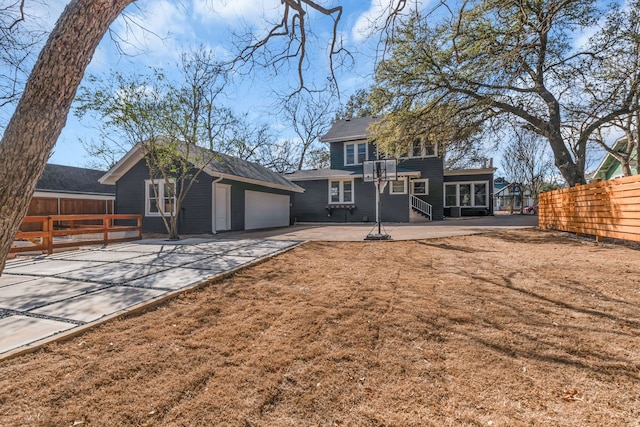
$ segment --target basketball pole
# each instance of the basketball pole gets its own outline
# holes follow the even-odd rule
[[[380,202],[380,189],[381,179],[379,176],[376,180],[376,220],[378,227],[378,235],[382,235],[381,228],[380,207],[381,209]]]
[[[371,230],[365,238],[365,240],[389,240],[390,236],[387,234],[382,234],[381,209],[381,202],[380,193],[381,186],[385,178],[383,175],[383,171],[381,163],[379,161],[374,164],[373,173],[373,180],[375,188],[376,196],[376,204],[375,202],[376,210],[376,223],[372,230],[376,228],[376,225],[378,230],[377,234],[371,234]],[[385,167],[384,173],[386,173],[386,169]]]

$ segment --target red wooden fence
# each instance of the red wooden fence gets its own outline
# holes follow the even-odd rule
[[[44,250],[50,254],[57,248],[73,247],[77,246],[114,243],[141,239],[142,233],[142,215],[118,214],[110,214],[108,215],[67,215],[29,216],[25,217],[21,226],[21,231],[17,232],[16,240],[11,248],[11,253]],[[126,232],[135,231],[135,235],[126,237]],[[26,245],[18,244],[22,240]],[[33,231],[34,225],[39,230]]]

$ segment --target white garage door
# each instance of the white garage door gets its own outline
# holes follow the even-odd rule
[[[282,195],[262,192],[250,191],[245,191],[245,230],[253,229],[285,226],[289,226],[290,202],[290,197],[287,195]]]

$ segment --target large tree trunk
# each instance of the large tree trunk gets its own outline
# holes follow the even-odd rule
[[[559,131],[547,136],[553,153],[556,166],[569,186],[572,187],[579,184],[586,184],[584,173],[580,165],[574,162]]]
[[[52,150],[66,122],[67,115],[80,82],[97,46],[112,22],[133,0],[72,0],[64,10],[40,55],[28,80],[21,98],[0,142],[0,275],[3,269],[12,243],[22,220],[25,216],[38,179],[41,175]]]

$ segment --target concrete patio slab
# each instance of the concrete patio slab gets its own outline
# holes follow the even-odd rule
[[[131,259],[144,255],[139,252],[115,251],[108,251],[104,249],[99,249],[95,250],[86,250],[63,253],[64,254],[54,254],[48,257],[50,259],[67,260],[71,259],[79,261],[103,261],[111,262],[131,260]]]
[[[24,274],[42,276],[49,276],[73,271],[86,269],[99,266],[105,264],[104,262],[82,261],[68,260],[37,260],[28,264],[16,265],[17,266],[9,265],[5,268],[4,273],[17,274]]]
[[[181,288],[199,283],[209,278],[218,273],[225,271],[225,270],[214,271],[210,269],[205,269],[185,268],[179,267],[157,273],[128,282],[127,286],[161,289],[176,290]]]
[[[93,283],[81,282],[58,278],[50,277],[52,278],[39,278],[7,286],[0,288],[0,308],[23,311],[27,311],[41,306],[53,303],[85,293],[97,290],[104,285]]]
[[[138,241],[140,242],[129,243],[120,245],[116,245],[110,246],[104,249],[106,251],[125,251],[141,253],[156,253],[173,252],[177,252],[177,245],[173,244],[168,245],[162,244],[158,244],[140,243],[145,241]]]
[[[52,334],[60,333],[60,338],[89,322],[98,322],[107,316],[123,313],[133,306],[140,307],[170,293],[193,287],[218,274],[234,270],[264,257],[278,253],[301,242],[283,241],[266,242],[260,239],[236,238],[221,238],[217,235],[169,242],[159,239],[112,245],[105,247],[91,247],[47,256],[23,257],[9,261],[0,279],[0,335],[0,359],[35,349],[39,343],[50,342]],[[228,256],[229,252],[237,250],[252,256]]]
[[[36,318],[19,315],[0,319],[0,354],[50,336],[60,332],[68,330],[76,326],[71,323],[67,323],[53,320]]]
[[[9,286],[18,283],[20,283],[39,278],[38,276],[18,275],[13,275],[8,273],[4,273],[0,278],[0,288],[5,286]]]
[[[51,316],[85,322],[91,322],[107,315],[115,313],[138,304],[144,301],[158,297],[165,293],[161,290],[145,289],[120,286],[116,286],[92,293],[83,295],[33,310],[31,312],[44,315]]]
[[[122,284],[132,280],[165,270],[168,267],[120,263],[108,263],[97,266],[68,272],[59,273],[58,276],[66,278],[108,284]]]
[[[123,260],[123,262],[134,264],[143,264],[155,266],[172,267],[177,267],[212,256],[208,253],[182,253],[164,252],[162,253],[141,255],[137,257],[126,260]]]
[[[225,256],[213,257],[187,264],[185,267],[189,268],[205,270],[210,270],[214,274],[234,269],[258,259],[255,257],[233,256]]]

